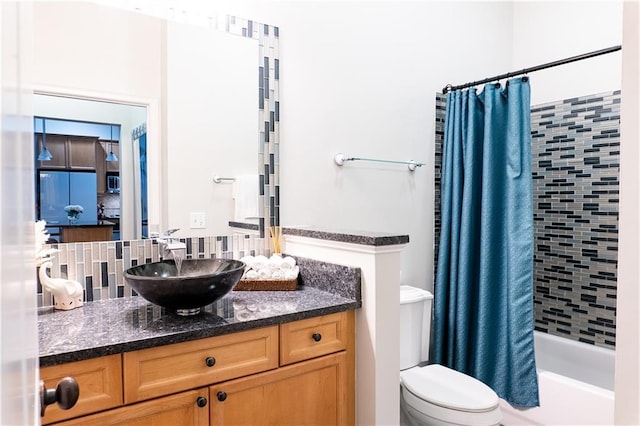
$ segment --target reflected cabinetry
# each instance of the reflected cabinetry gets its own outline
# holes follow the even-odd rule
[[[355,420],[354,311],[348,311],[298,321],[198,340],[146,349],[89,360],[42,368],[41,375],[47,386],[53,386],[62,377],[74,375],[80,386],[80,398],[76,406],[66,412],[50,405],[42,424],[58,423],[67,425],[156,424],[204,425],[247,424],[353,424]]]
[[[71,136],[63,135],[50,135],[48,134],[46,138],[47,149],[52,153],[52,159],[45,161],[38,161],[38,168],[69,170],[82,170],[91,171],[96,170],[98,153],[96,148],[100,145],[96,137]],[[43,148],[42,134],[37,134],[38,148],[37,153]]]

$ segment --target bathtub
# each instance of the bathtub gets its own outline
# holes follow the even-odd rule
[[[517,425],[614,425],[614,351],[535,331],[536,364],[538,372],[540,407],[525,409],[516,409],[503,400],[500,401],[503,417],[502,424],[506,426]]]

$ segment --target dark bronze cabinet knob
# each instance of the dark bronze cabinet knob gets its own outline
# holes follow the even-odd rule
[[[322,338],[321,334],[319,333],[314,333],[313,335],[312,333],[312,338],[315,342],[319,342]]]
[[[222,402],[226,400],[227,399],[227,395],[226,392],[220,391],[217,394],[217,399]]]
[[[41,417],[44,416],[46,406],[56,402],[61,409],[66,410],[72,408],[76,403],[79,397],[79,387],[77,382],[71,377],[65,377],[58,382],[55,389],[46,389],[44,381],[40,380]]]
[[[215,365],[216,361],[214,357],[207,357],[205,360],[206,365],[209,367],[213,367]]]
[[[199,407],[201,408],[206,406],[208,402],[206,398],[201,396],[199,397],[198,397],[196,402],[198,406]]]

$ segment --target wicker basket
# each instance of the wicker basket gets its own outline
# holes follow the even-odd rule
[[[298,278],[287,280],[273,279],[253,280],[241,279],[234,288],[234,291],[292,291],[297,289]]]

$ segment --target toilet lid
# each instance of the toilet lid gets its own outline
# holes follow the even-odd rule
[[[415,367],[401,372],[402,383],[410,392],[424,400],[440,406],[463,411],[485,411],[493,409],[498,405],[499,399],[496,393],[486,385],[475,378],[437,364],[420,367]]]

